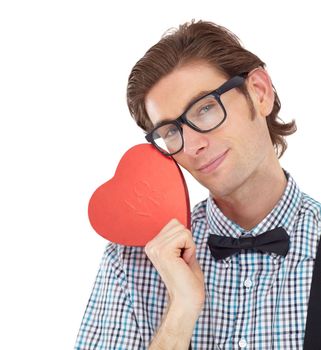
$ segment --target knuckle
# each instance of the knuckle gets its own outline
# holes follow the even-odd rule
[[[176,231],[174,232],[183,232],[186,228],[184,225],[179,222],[172,228]]]
[[[144,250],[144,252],[148,255],[149,255],[152,248],[151,247],[151,243],[149,242],[145,245]]]
[[[157,257],[159,254],[159,250],[155,244],[153,244],[150,242],[148,242],[145,246],[144,250],[146,254],[149,258],[153,257]]]
[[[182,231],[184,234],[185,235],[188,237],[192,238],[192,235],[190,230],[188,230],[185,226],[182,230]]]
[[[184,227],[184,226],[178,219],[174,218],[170,220],[168,224],[171,227]]]

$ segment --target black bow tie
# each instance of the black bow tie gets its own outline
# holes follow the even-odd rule
[[[211,233],[208,239],[208,245],[210,249],[212,256],[217,259],[222,259],[239,252],[242,249],[253,249],[257,251],[263,252],[271,252],[275,253],[279,255],[286,256],[289,248],[289,237],[286,231],[281,226],[272,230],[266,232],[254,237],[244,237],[238,238],[228,237],[212,234]]]

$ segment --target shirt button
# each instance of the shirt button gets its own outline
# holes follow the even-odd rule
[[[244,285],[246,288],[250,288],[253,284],[252,280],[248,278],[244,281]]]
[[[240,349],[241,348],[243,348],[247,347],[247,340],[246,342],[245,338],[241,338],[241,339],[238,344],[239,344]]]

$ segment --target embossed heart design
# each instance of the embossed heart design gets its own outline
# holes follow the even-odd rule
[[[119,163],[113,178],[102,185],[94,192],[89,202],[88,211],[89,219],[92,226],[97,233],[110,241],[124,245],[133,246],[143,246],[156,235],[172,218],[176,218],[187,227],[190,228],[190,207],[187,187],[182,173],[175,161],[171,158],[161,155],[151,144],[141,144],[133,147],[124,154]]]

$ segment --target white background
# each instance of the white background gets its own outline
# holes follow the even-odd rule
[[[87,207],[90,196],[98,186],[112,177],[119,160],[125,151],[135,144],[144,142],[143,133],[130,117],[125,100],[127,79],[132,67],[151,45],[157,42],[167,29],[194,18],[214,21],[229,28],[239,36],[246,47],[254,52],[266,63],[282,102],[281,117],[286,121],[296,118],[299,132],[288,138],[289,148],[281,163],[293,176],[303,191],[320,200],[321,196],[320,175],[320,77],[320,38],[321,26],[317,1],[187,1],[97,1],[17,1],[11,0],[0,3],[0,175],[1,242],[0,248],[1,285],[0,312],[0,349],[72,349],[106,243],[90,226],[87,216]],[[208,192],[188,177],[192,205],[205,197]]]

